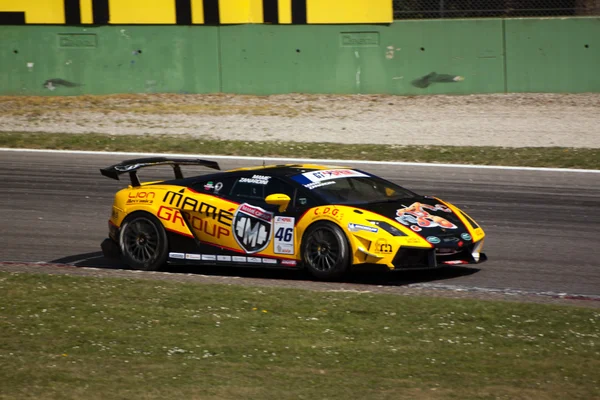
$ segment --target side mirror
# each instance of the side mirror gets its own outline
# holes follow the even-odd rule
[[[272,194],[266,197],[265,200],[267,204],[275,205],[279,206],[279,212],[285,212],[291,200],[289,196],[285,194],[279,193],[275,193],[277,194]]]

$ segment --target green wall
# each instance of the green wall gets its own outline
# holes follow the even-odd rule
[[[0,93],[29,95],[48,94],[55,95],[176,92],[210,93],[220,91],[217,27],[170,26],[166,27],[132,26],[73,27],[59,26],[1,26],[0,35]],[[78,86],[65,86],[59,83],[43,86],[49,79],[61,79]]]
[[[569,19],[491,19],[396,21],[390,25],[249,25],[209,26],[110,26],[88,27],[48,26],[0,26],[0,95],[58,95],[125,93],[241,93],[264,94],[299,92],[308,93],[383,93],[404,95],[521,92],[600,92],[600,18],[573,18]]]
[[[504,92],[502,26],[502,20],[461,20],[456,21],[416,21],[396,22],[390,26],[347,25],[333,26],[283,26],[239,25],[221,29],[221,52],[223,92],[261,94],[299,92],[318,93],[387,93],[391,94],[474,93]],[[433,73],[437,73],[420,82],[412,82]],[[443,83],[443,74],[449,75]]]
[[[600,92],[600,18],[574,18],[572,19],[545,19],[541,20],[519,19],[505,21],[506,58],[507,62],[506,70],[507,92]]]

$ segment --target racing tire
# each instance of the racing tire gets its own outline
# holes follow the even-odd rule
[[[145,212],[136,212],[127,217],[121,227],[119,237],[119,243],[123,262],[133,269],[149,271],[159,270],[166,262],[168,255],[168,240],[164,227],[157,218],[150,214]]]
[[[339,279],[346,273],[349,268],[350,262],[350,247],[347,239],[340,227],[330,222],[317,222],[309,227],[303,237],[302,246],[302,258],[305,266],[309,273],[319,280],[330,281]]]

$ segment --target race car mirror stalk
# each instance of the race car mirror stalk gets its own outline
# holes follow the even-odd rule
[[[285,212],[291,200],[289,196],[285,194],[277,193],[276,194],[272,194],[268,196],[264,199],[267,204],[275,205],[279,206],[279,212]]]

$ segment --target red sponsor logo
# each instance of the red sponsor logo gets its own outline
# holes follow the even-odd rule
[[[212,220],[206,219],[202,219],[197,216],[193,216],[184,212],[186,218],[189,222],[192,228],[198,233],[203,233],[218,239],[226,236],[230,236],[230,230],[217,224]],[[157,214],[158,218],[180,225],[184,228],[185,222],[181,213],[179,210],[174,210],[165,206],[161,206],[159,209]]]
[[[318,208],[314,209],[314,212],[313,212],[315,216],[324,215],[330,215],[335,217],[339,214],[339,210],[335,208],[329,207],[325,207],[323,208]]]
[[[284,217],[278,216],[280,217],[276,217],[276,221],[278,222],[285,223],[290,223],[294,222],[294,219],[290,217]]]
[[[297,261],[295,260],[287,260],[283,259],[285,260],[281,260],[281,264],[284,265],[296,266],[297,265]]]
[[[272,214],[258,207],[256,207],[246,204],[242,204],[239,209],[239,211],[256,217],[263,220],[267,222],[271,222],[272,218]]]
[[[144,199],[153,200],[155,196],[154,192],[137,191],[135,192],[129,192],[128,195],[129,199]]]

